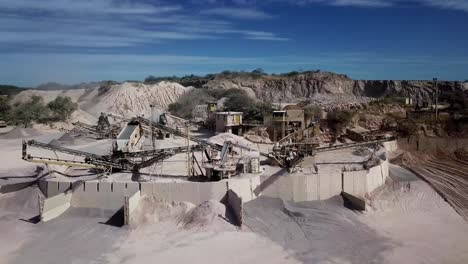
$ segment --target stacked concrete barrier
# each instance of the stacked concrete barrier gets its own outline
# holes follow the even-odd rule
[[[131,195],[126,195],[124,198],[124,225],[129,225],[131,224],[132,214],[138,206],[141,199],[141,193],[142,192],[138,191],[136,193],[130,196]]]
[[[367,171],[363,170],[358,170],[360,171],[347,171],[343,172],[343,192],[345,192],[352,195],[360,197],[364,197],[368,190],[367,175]]]
[[[141,195],[154,197],[162,201],[173,202],[178,202],[187,201],[197,205],[209,200],[216,200],[220,201],[225,196],[228,189],[226,180],[216,182],[149,182],[141,183]],[[250,186],[246,187],[250,190]]]
[[[343,191],[355,196],[359,197],[363,197],[367,194],[371,193],[378,188],[384,185],[386,181],[389,176],[389,160],[383,160],[380,165],[373,167],[366,171],[364,170],[357,171],[343,172]]]
[[[139,191],[139,183],[135,182],[108,182],[90,181],[86,181],[75,189],[74,189],[73,193],[72,206],[75,207],[98,208],[105,209],[110,209],[114,210],[119,209],[124,205],[124,197],[127,195],[132,195]]]
[[[40,198],[40,218],[42,222],[46,222],[51,220],[59,216],[71,207],[72,193],[73,192],[69,191],[68,192],[59,194],[49,198]]]
[[[262,195],[270,197],[279,198],[290,201],[301,202],[301,201],[322,200],[341,194],[342,188],[342,177],[341,172],[326,172],[328,173],[323,173],[307,175],[301,175],[295,174],[282,176],[277,179],[263,191]],[[264,182],[269,177],[265,176],[261,178]]]
[[[228,183],[227,188],[233,191],[240,197],[241,197],[244,202],[247,202],[252,200],[256,197],[252,190],[251,182],[250,178],[232,178],[228,180]]]

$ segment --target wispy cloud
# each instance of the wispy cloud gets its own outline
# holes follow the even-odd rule
[[[418,5],[422,6],[439,8],[455,10],[459,10],[468,12],[468,0],[269,0],[272,2],[285,2],[298,5],[319,4],[335,6],[365,7],[373,8],[396,7],[407,4]]]
[[[0,53],[7,47],[9,51],[15,47],[19,47],[25,51],[47,48],[53,49],[86,48],[118,48],[147,46],[167,41],[190,40],[225,39],[232,38],[250,40],[276,41],[285,39],[272,32],[255,31],[238,25],[233,19],[250,19],[271,18],[268,14],[259,10],[248,8],[215,8],[207,10],[201,15],[183,5],[159,1],[154,4],[144,1],[110,0],[50,0],[46,1],[28,0],[0,0]]]
[[[418,0],[423,4],[430,6],[437,7],[447,9],[459,10],[468,12],[468,1],[466,0]]]
[[[268,19],[274,17],[271,15],[266,13],[266,12],[256,9],[252,8],[238,7],[222,7],[218,8],[214,8],[206,9],[201,11],[201,14],[206,15],[213,15],[225,17],[229,17],[239,19]]]

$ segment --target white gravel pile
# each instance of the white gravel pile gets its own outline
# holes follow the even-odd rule
[[[363,105],[367,104],[376,100],[375,98],[359,96],[340,94],[324,94],[318,93],[313,95],[308,98],[309,105],[310,104],[319,106],[326,111],[338,109],[349,109],[355,107],[359,107]]]
[[[0,136],[0,139],[13,139],[28,138],[40,135],[41,133],[37,130],[33,128],[25,128],[17,127],[12,130]]]

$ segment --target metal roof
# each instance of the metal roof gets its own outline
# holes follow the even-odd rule
[[[130,139],[130,137],[138,126],[139,125],[127,125],[124,130],[120,133],[117,139]]]

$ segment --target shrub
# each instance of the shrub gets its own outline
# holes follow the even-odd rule
[[[192,118],[192,112],[197,105],[204,104],[209,101],[215,100],[209,93],[208,89],[192,89],[191,91],[185,94],[179,98],[178,102],[169,105],[168,110],[173,114],[180,117],[188,119]]]
[[[52,115],[51,120],[54,121],[66,121],[77,108],[77,104],[72,101],[70,97],[66,97],[58,96],[57,98],[47,104],[47,107],[52,111]]]
[[[312,119],[315,121],[319,120],[321,118],[322,114],[322,110],[319,106],[315,105],[309,105],[304,108],[304,113],[305,117],[307,120]]]
[[[334,127],[336,131],[338,131],[342,130],[350,125],[352,120],[356,113],[348,110],[340,110],[333,112],[329,113],[328,119],[332,122],[334,123]]]
[[[13,111],[10,117],[14,123],[18,125],[21,124],[26,127],[29,127],[33,121],[40,121],[38,122],[44,121],[47,117],[49,113],[49,109],[44,105],[43,98],[39,96],[32,96],[30,100],[24,103],[17,103],[12,111]]]

